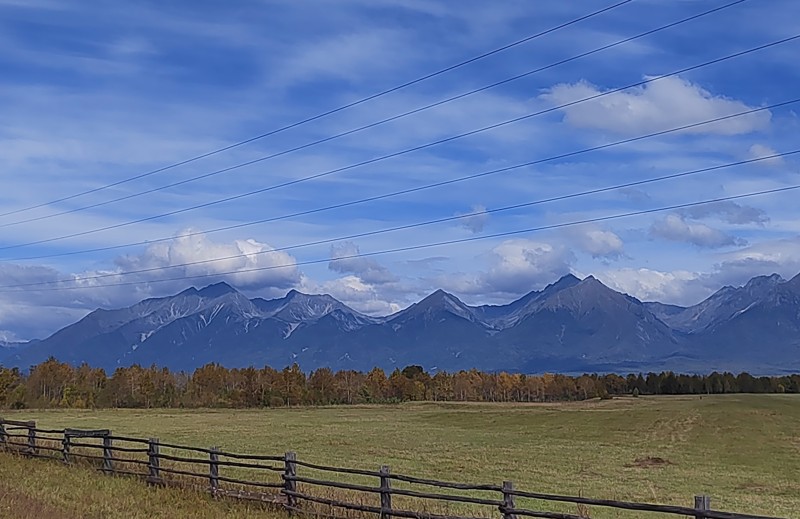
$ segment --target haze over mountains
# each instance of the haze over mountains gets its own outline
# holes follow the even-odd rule
[[[703,302],[687,308],[640,300],[612,290],[591,276],[581,280],[569,274],[540,291],[534,291],[507,305],[470,307],[451,294],[439,290],[407,308],[387,317],[372,317],[357,312],[328,295],[306,295],[293,290],[281,299],[250,299],[223,282],[198,290],[193,287],[171,297],[148,299],[124,309],[97,310],[46,339],[25,345],[0,345],[4,365],[26,368],[51,356],[75,364],[84,362],[113,371],[117,366],[157,364],[175,370],[190,370],[210,362],[236,367],[272,365],[278,369],[295,362],[306,370],[321,368],[368,370],[377,366],[388,370],[416,363],[430,371],[467,369],[502,370],[531,373],[554,371],[569,373],[589,371],[614,372],[665,370],[704,372],[715,370],[748,371],[755,374],[775,374],[800,370],[800,274],[788,282],[776,275],[756,277],[742,287],[724,287]]]

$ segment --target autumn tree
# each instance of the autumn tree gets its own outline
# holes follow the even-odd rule
[[[362,390],[365,401],[368,402],[376,403],[385,401],[388,396],[388,379],[383,369],[375,367],[366,376]]]

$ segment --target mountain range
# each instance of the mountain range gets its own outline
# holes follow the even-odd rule
[[[52,356],[72,364],[86,363],[112,371],[118,366],[154,364],[176,370],[190,370],[213,361],[231,368],[268,365],[278,368],[295,363],[305,370],[320,368],[367,370],[377,366],[389,370],[415,363],[430,371],[471,369],[537,373],[548,371],[568,373],[593,372],[633,372],[663,370],[698,373],[715,370],[748,371],[754,374],[776,374],[800,371],[800,274],[787,282],[778,275],[755,277],[742,287],[725,287],[697,305],[685,307],[642,301],[609,288],[591,275],[583,280],[569,274],[540,291],[533,291],[507,305],[468,306],[453,295],[439,289],[408,308],[386,317],[364,316],[328,295],[308,295],[293,290],[280,299],[250,299],[226,283],[188,289],[173,296],[144,300],[130,307],[113,310],[99,309],[43,340],[21,345],[0,345],[0,363],[25,369]]]

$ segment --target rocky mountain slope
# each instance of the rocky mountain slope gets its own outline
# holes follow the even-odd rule
[[[328,295],[307,295],[293,290],[278,300],[250,299],[223,282],[200,289],[191,288],[173,296],[145,300],[130,307],[114,310],[97,310],[46,339],[23,347],[4,347],[4,364],[26,368],[51,356],[70,363],[84,362],[110,370],[135,363],[190,370],[211,361],[231,367],[271,365],[279,368],[295,362],[306,370],[321,368],[369,370],[376,365],[388,370],[416,363],[430,370],[482,369],[531,372],[638,371],[670,369],[687,372],[703,372],[715,369],[746,370],[757,373],[776,373],[800,369],[800,275],[787,282],[776,275],[755,278],[743,287],[725,287],[698,305],[686,308],[658,303],[646,303],[613,290],[591,276],[582,280],[570,274],[540,291],[533,291],[508,305],[472,307],[440,289],[408,308],[387,317],[372,317],[357,312]]]

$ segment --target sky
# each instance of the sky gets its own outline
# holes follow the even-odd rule
[[[619,1],[583,2],[368,0],[118,2],[31,0],[0,1],[0,340],[41,339],[99,307],[115,308],[224,280],[251,297],[280,298],[290,290],[330,294],[359,311],[379,316],[395,312],[441,287],[469,304],[505,304],[566,274],[596,277],[610,287],[644,300],[692,306],[725,285],[741,285],[754,276],[777,273],[788,279],[800,273],[799,190],[641,214],[646,211],[798,185],[798,154],[750,161],[800,149],[800,102],[764,109],[794,99],[800,91],[800,39],[673,75],[661,76],[799,34],[800,4],[793,0],[748,0],[708,15],[580,58],[569,59],[731,2],[637,0],[387,94],[282,131],[278,130],[409,82],[589,14]],[[337,138],[331,137],[540,69],[521,78]],[[608,189],[628,183],[744,161],[748,163],[631,187]],[[757,109],[749,114],[591,151],[584,150]],[[159,169],[266,134],[270,135],[180,166]],[[453,137],[529,115],[518,121],[457,138]]]

